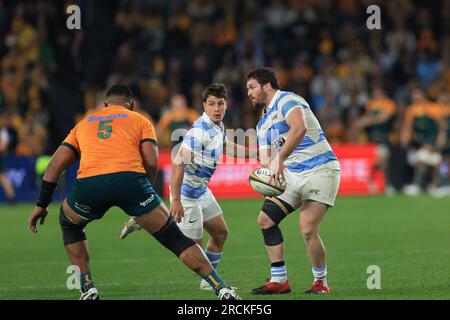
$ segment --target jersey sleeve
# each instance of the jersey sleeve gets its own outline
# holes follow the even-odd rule
[[[70,149],[76,153],[77,157],[79,157],[81,152],[77,136],[77,132],[79,125],[76,126],[76,127],[72,129],[64,141],[63,140],[62,146],[66,147]]]
[[[197,155],[201,155],[205,149],[207,143],[206,139],[207,133],[205,132],[200,128],[193,128],[188,131],[188,132],[184,138],[183,143],[183,147]]]
[[[296,109],[298,109],[306,107],[307,106],[302,103],[302,101],[295,96],[289,96],[283,99],[282,99],[280,107],[284,118],[285,120],[289,115],[290,113]]]
[[[142,133],[141,134],[140,141],[141,139],[141,144],[145,142],[150,142],[156,145],[158,144],[158,142],[155,130],[153,125],[150,120],[144,117],[142,117],[143,121]]]

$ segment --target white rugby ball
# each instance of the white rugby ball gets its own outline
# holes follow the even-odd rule
[[[272,184],[268,181],[270,181],[270,169],[266,168],[260,168],[253,170],[250,174],[249,178],[249,182],[253,189],[257,192],[264,196],[272,197],[281,195],[285,192],[286,186],[284,181],[280,181],[280,184]]]

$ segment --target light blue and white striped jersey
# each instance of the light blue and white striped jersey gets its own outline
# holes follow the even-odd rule
[[[216,125],[205,112],[194,124],[185,137],[182,146],[193,153],[194,157],[193,161],[185,166],[183,182],[181,188],[181,192],[182,196],[192,199],[199,199],[207,192],[207,188],[211,178],[215,171],[218,164],[221,160],[225,138],[225,129],[223,124]]]
[[[332,161],[338,161],[336,156],[332,150],[317,119],[311,110],[307,102],[301,97],[291,92],[286,92],[278,90],[275,95],[269,106],[265,110],[257,126],[258,143],[260,149],[268,148],[272,147],[279,152],[286,141],[287,134],[290,128],[286,121],[286,119],[290,113],[297,108],[302,108],[306,117],[307,129],[305,137],[284,163],[288,170],[295,172],[301,172],[310,170]],[[339,168],[338,162],[336,167]]]

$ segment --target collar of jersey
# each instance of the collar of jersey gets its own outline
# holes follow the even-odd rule
[[[202,116],[202,118],[209,126],[218,130],[221,131],[223,130],[223,123],[220,123],[220,126],[214,123],[206,113],[205,111]]]
[[[264,114],[268,114],[269,111],[274,107],[275,103],[278,99],[281,93],[281,91],[279,90],[277,90],[273,98],[268,106],[265,110]]]
[[[121,109],[130,110],[124,106],[113,104],[115,105],[111,104],[113,105],[109,105],[107,108],[106,106],[106,110],[117,109]]]

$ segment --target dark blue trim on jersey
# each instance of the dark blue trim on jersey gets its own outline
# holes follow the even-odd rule
[[[273,125],[273,130],[278,130],[279,135],[286,133],[291,129],[285,120],[282,121],[278,122]]]
[[[330,151],[329,152],[322,154],[305,161],[298,163],[296,163],[292,164],[287,167],[289,171],[296,172],[301,172],[314,169],[315,168],[324,164],[329,163],[327,162],[338,160],[334,152]]]
[[[196,137],[191,135],[186,135],[186,136],[184,139],[183,144],[190,148],[192,150],[203,152],[205,149],[205,147],[201,141]]]
[[[306,135],[298,147],[294,150],[294,154],[306,149],[316,144],[318,142],[316,142],[309,137],[307,136]]]
[[[283,105],[282,110],[283,117],[286,118],[286,115],[292,108],[297,107],[295,106],[306,108],[298,101],[292,100]]]
[[[195,172],[193,173],[186,168],[185,172],[186,174],[195,176],[201,178],[211,178],[213,174],[214,174],[216,169],[198,165],[198,166]]]
[[[326,140],[325,134],[324,134],[322,130],[320,133],[319,140],[317,141],[312,140],[310,137],[306,136],[304,138],[299,146],[294,150],[293,154],[295,154],[299,153],[304,150],[313,146],[318,143]]]
[[[200,119],[196,121],[192,127],[193,128],[199,128],[208,133],[210,138],[213,138],[216,134],[216,130],[215,132],[214,128],[210,127],[208,123],[205,122],[201,119]]]
[[[191,187],[183,183],[181,187],[181,193],[183,196],[195,199],[197,199],[199,198],[207,192],[207,187],[201,187],[197,188]]]

